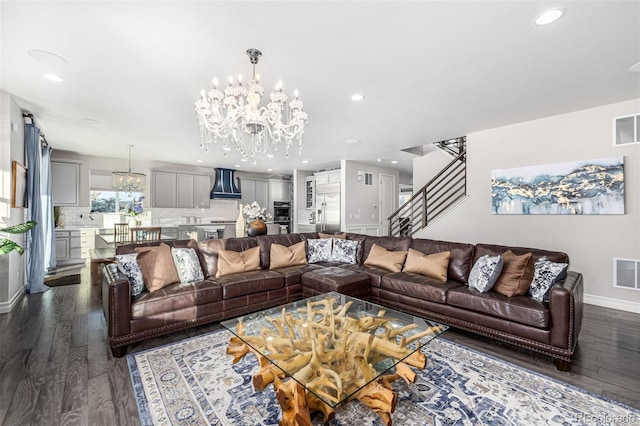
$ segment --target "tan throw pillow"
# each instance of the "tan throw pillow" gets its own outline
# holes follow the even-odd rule
[[[428,255],[417,250],[409,248],[405,264],[402,270],[404,272],[411,272],[423,275],[443,282],[447,282],[447,273],[450,256],[450,251],[441,252]]]
[[[332,234],[319,232],[318,234],[319,238],[323,239],[325,238],[329,238],[346,239],[346,233],[336,234]]]
[[[270,253],[270,264],[269,269],[274,269],[291,266],[302,265],[306,265],[307,263],[305,247],[305,240],[287,247],[279,244],[271,244]]]
[[[373,244],[367,258],[364,263],[366,265],[378,267],[394,272],[401,272],[403,264],[407,255],[407,251],[390,251],[376,244]]]
[[[260,247],[258,246],[241,252],[226,250],[220,250],[218,253],[218,258],[216,278],[227,275],[243,272],[260,270]]]
[[[144,283],[149,292],[154,292],[170,284],[178,282],[180,280],[172,257],[171,248],[162,242],[159,246],[139,247],[134,250],[138,253],[137,260],[143,275]]]
[[[532,281],[535,269],[532,253],[527,253],[517,257],[510,249],[502,255],[503,263],[502,273],[493,287],[493,290],[508,297],[526,294]]]

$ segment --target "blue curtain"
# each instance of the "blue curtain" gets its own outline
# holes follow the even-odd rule
[[[41,186],[42,212],[43,235],[44,241],[44,254],[45,266],[46,270],[55,269],[56,265],[55,234],[55,226],[53,214],[52,184],[51,169],[51,148],[46,144],[42,146],[42,163]]]
[[[40,130],[33,124],[25,124],[25,145],[27,160],[27,189],[28,213],[29,219],[39,223],[27,234],[30,241],[28,245],[27,270],[27,292],[32,293],[36,293],[45,291],[49,289],[44,283],[45,259],[45,248],[42,218],[41,175],[41,167],[42,155],[40,137]]]

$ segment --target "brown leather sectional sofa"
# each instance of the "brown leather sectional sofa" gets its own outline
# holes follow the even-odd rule
[[[583,279],[580,273],[569,271],[566,278],[552,287],[549,302],[540,302],[526,295],[510,297],[491,291],[484,293],[469,289],[467,284],[472,265],[484,254],[496,255],[510,250],[516,255],[532,252],[534,259],[544,256],[551,261],[568,263],[568,256],[560,252],[485,244],[469,244],[402,237],[377,237],[346,233],[347,239],[360,241],[355,264],[318,263],[269,270],[271,243],[289,246],[308,239],[318,238],[318,234],[310,233],[207,240],[199,243],[189,240],[165,242],[171,246],[196,248],[205,278],[202,282],[172,284],[152,293],[146,292],[131,298],[129,280],[113,265],[106,265],[103,277],[103,305],[108,324],[108,337],[113,356],[124,356],[128,344],[203,324],[230,318],[297,300],[307,296],[333,290],[371,301],[545,354],[554,358],[558,369],[568,371],[581,326],[583,299]],[[451,251],[446,282],[440,282],[415,273],[393,272],[363,264],[374,244],[393,251],[414,249],[427,254]],[[243,251],[256,246],[260,247],[261,270],[216,277],[219,250]],[[132,253],[138,245],[124,245],[117,248],[117,254]]]

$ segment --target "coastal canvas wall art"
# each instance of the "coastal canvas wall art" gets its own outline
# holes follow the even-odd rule
[[[542,215],[559,214],[624,214],[624,156],[583,161],[560,163],[496,170],[492,170],[492,214]]]

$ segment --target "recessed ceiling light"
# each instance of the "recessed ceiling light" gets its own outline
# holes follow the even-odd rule
[[[231,151],[231,148],[227,146],[228,147],[223,147],[223,150],[226,151]]]
[[[197,159],[196,162],[199,163],[203,163],[203,160],[201,159]]]
[[[27,50],[27,54],[33,59],[44,64],[56,67],[64,67],[69,65],[69,62],[63,57],[59,55],[44,50],[36,49]]]
[[[348,139],[344,142],[347,144],[357,144],[361,143],[361,140],[353,138],[349,139]]]
[[[629,71],[634,72],[640,72],[640,62],[637,63],[633,65],[629,68]]]
[[[242,166],[238,164],[237,164],[233,166],[236,168],[240,168]]]
[[[354,94],[351,96],[351,100],[357,102],[363,101],[365,99],[364,95],[360,94]]]
[[[247,158],[242,158],[241,161],[243,162],[247,162],[248,161]]]
[[[377,161],[378,162],[382,162],[382,159],[378,158]]]
[[[273,158],[275,156],[272,154],[267,154],[268,159],[269,158]]]
[[[535,21],[534,21],[536,25],[540,26],[545,25],[552,23],[556,21],[562,17],[564,12],[560,9],[552,9],[547,11],[546,11],[536,17]]]
[[[391,162],[392,164],[396,164],[399,162],[396,160],[392,160]]]
[[[272,168],[268,168],[268,169],[266,170],[270,172],[274,170]]]
[[[48,80],[55,82],[63,82],[64,80],[65,79],[55,74],[49,73],[46,74],[44,74],[43,77]]]
[[[303,162],[302,163],[306,164],[313,163],[317,160],[313,159],[305,159],[301,161]]]

